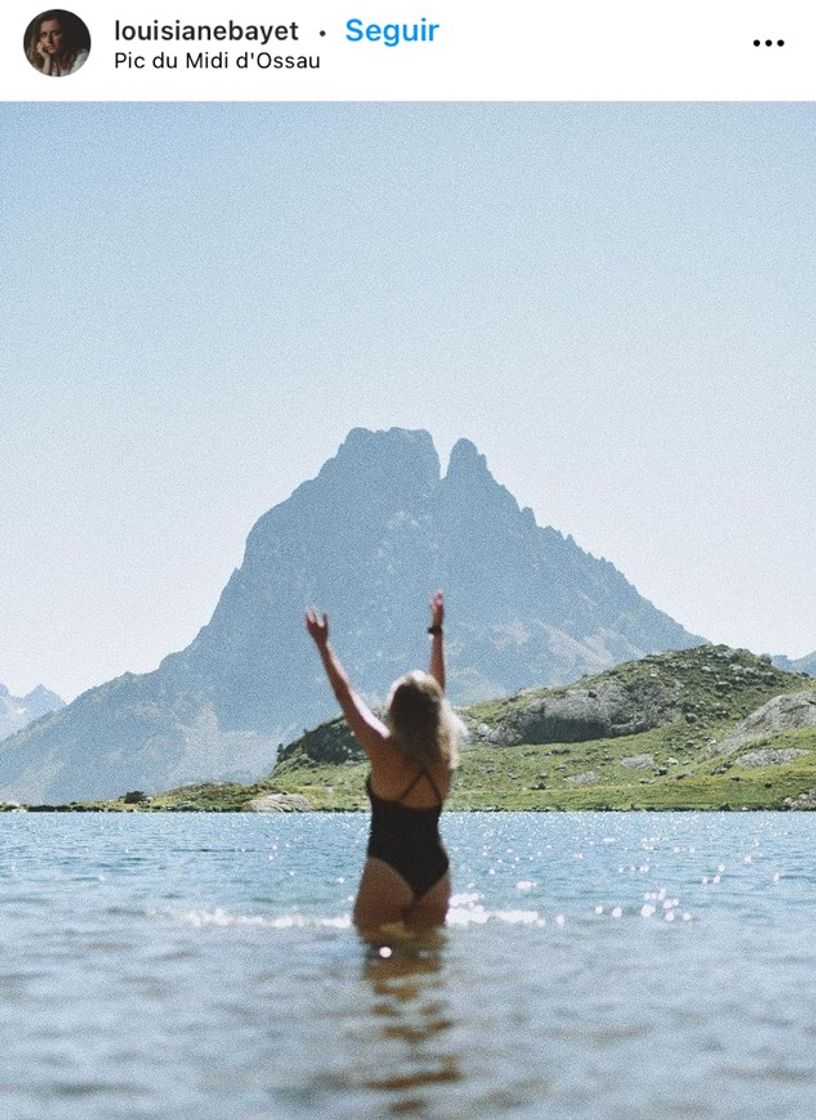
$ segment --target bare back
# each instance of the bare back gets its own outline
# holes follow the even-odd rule
[[[451,771],[444,761],[433,767],[424,767],[417,761],[407,758],[387,741],[382,749],[371,757],[371,783],[377,795],[388,800],[399,801],[408,808],[430,808],[439,804],[439,795],[444,802],[448,795],[451,781]],[[421,777],[403,797],[404,792],[417,775],[421,775],[424,770],[429,774],[433,783]]]

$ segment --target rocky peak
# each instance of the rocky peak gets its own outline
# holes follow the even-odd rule
[[[263,568],[269,575],[302,555],[299,567],[336,567],[336,553],[367,554],[382,533],[382,527],[397,510],[413,511],[422,506],[438,484],[440,469],[437,453],[428,432],[393,428],[383,432],[354,428],[333,457],[324,463],[316,477],[301,484],[290,497],[262,515],[248,536],[245,564]]]
[[[53,698],[56,694],[47,689],[44,685],[39,684],[26,694],[25,700],[33,700],[45,698]]]
[[[496,481],[488,468],[486,458],[470,440],[461,438],[454,446],[451,452],[447,473],[440,486],[441,496],[445,504],[454,505],[461,511],[481,522],[484,528],[498,529],[498,525],[489,523],[498,516],[505,522],[509,517],[512,521],[520,514],[518,504],[506,488]]]
[[[0,739],[10,736],[40,717],[65,706],[64,701],[57,695],[39,684],[24,697],[18,697],[11,694],[7,686],[0,684]]]
[[[462,438],[456,442],[451,452],[447,475],[448,480],[454,480],[461,476],[467,478],[485,475],[492,477],[487,467],[486,457],[480,453],[474,443],[468,439]]]
[[[28,712],[31,719],[37,718],[52,711],[65,707],[63,699],[40,683],[23,698],[23,704]]]
[[[384,482],[422,492],[432,489],[439,480],[440,468],[438,456],[429,433],[423,430],[410,430],[394,427],[387,430],[374,431],[361,428],[352,429],[335,456],[324,465],[317,478],[360,478],[369,487],[372,475]]]

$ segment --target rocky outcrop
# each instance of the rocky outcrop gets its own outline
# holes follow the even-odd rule
[[[723,740],[722,749],[728,751],[736,751],[753,741],[771,734],[816,725],[816,687],[774,697],[751,713]]]
[[[490,726],[477,726],[474,738],[501,745],[579,742],[635,734],[674,720],[680,715],[677,702],[682,689],[678,684],[669,689],[660,681],[647,680],[624,684],[616,680],[596,680],[591,687],[575,685],[559,693],[544,695],[525,702],[516,702]]]
[[[359,761],[364,755],[346,721],[342,717],[333,720],[307,732],[298,740],[281,748],[278,755],[277,766],[284,766],[289,759],[296,759],[299,764],[313,762],[323,765]]]
[[[598,774],[593,771],[586,771],[574,775],[568,776],[566,780],[568,784],[578,787],[587,786],[595,784],[600,780]]]
[[[297,794],[268,794],[251,800],[248,804],[249,811],[266,813],[275,812],[296,812],[311,811],[312,807],[311,803],[307,797]]]
[[[783,748],[781,749],[760,749],[746,753],[737,757],[735,761],[737,765],[748,768],[755,768],[786,764],[796,759],[811,754],[809,750],[794,748]]]
[[[650,753],[645,753],[634,756],[627,756],[620,759],[620,764],[629,769],[644,770],[652,769],[655,765],[655,761],[654,756]]]
[[[811,789],[801,793],[794,797],[789,797],[784,799],[784,808],[790,810],[800,810],[811,811],[816,810],[816,789]]]
[[[796,678],[777,669],[750,652],[722,646],[703,646],[673,654],[652,655],[561,689],[527,691],[490,707],[490,720],[480,720],[478,705],[469,716],[472,739],[499,745],[578,742],[636,734],[682,719],[692,728],[701,720],[737,718],[751,709],[748,705],[776,690],[799,686]]]

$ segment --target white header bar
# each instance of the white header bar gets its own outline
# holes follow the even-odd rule
[[[92,47],[85,63],[55,81],[24,49],[25,32],[42,9],[6,0],[0,20],[0,97],[4,100],[128,101],[681,100],[751,100],[796,101],[816,99],[816,4],[802,0],[747,3],[736,0],[685,0],[673,3],[638,0],[566,0],[561,4],[508,0],[493,4],[460,0],[362,0],[277,0],[273,3],[158,2],[78,0],[72,10],[88,28]]]

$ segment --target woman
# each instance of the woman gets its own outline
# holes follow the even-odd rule
[[[445,678],[442,625],[445,605],[441,591],[431,601],[431,648],[429,673],[411,672],[393,683],[387,704],[387,725],[377,718],[353,689],[328,640],[328,618],[311,609],[306,612],[306,626],[317,647],[332,688],[345,717],[371,765],[366,787],[372,810],[367,856],[353,912],[354,923],[363,934],[400,921],[413,930],[444,924],[450,896],[448,858],[437,831],[439,818],[457,761],[457,742],[463,726],[444,697]]]
[[[50,10],[42,13],[33,20],[27,31],[27,56],[31,64],[47,76],[65,76],[76,72],[85,62],[89,54],[90,38],[84,22],[72,13],[64,10]]]

